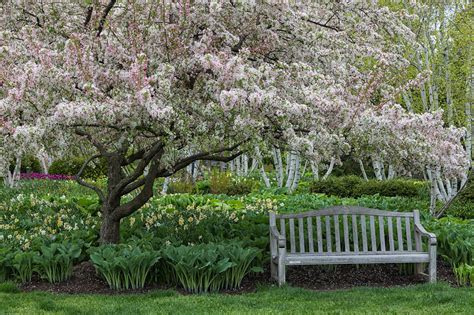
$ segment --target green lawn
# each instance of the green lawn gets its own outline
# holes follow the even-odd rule
[[[472,314],[474,310],[474,289],[470,288],[455,289],[443,284],[436,285],[423,285],[395,288],[361,288],[343,291],[334,291],[318,292],[289,287],[280,289],[279,288],[263,287],[255,293],[240,295],[229,295],[219,294],[183,296],[173,291],[158,291],[144,295],[118,295],[114,296],[94,295],[60,295],[40,292],[34,293],[0,293],[0,313],[14,313],[29,314],[34,313],[77,314],[132,314],[165,313],[181,314],[210,313],[246,313],[257,314],[280,313],[292,314],[311,313],[377,313],[396,314],[400,313],[411,314],[415,313],[432,314]]]

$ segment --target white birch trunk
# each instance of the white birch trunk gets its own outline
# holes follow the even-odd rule
[[[313,161],[310,161],[310,165],[313,175],[314,180],[319,180],[319,169],[318,164]]]
[[[390,180],[395,178],[396,174],[395,170],[392,165],[389,165],[388,169],[388,173],[387,178],[388,179]]]
[[[170,177],[166,177],[164,180],[163,186],[162,187],[161,194],[163,195],[167,194],[168,189],[169,187]]]
[[[17,182],[20,178],[21,168],[21,157],[17,157],[15,161],[15,166],[13,171],[7,170],[7,173],[5,179],[4,177],[4,182],[6,186],[10,188],[14,188],[16,186]]]
[[[374,171],[375,176],[377,180],[383,180],[382,170],[380,166],[381,163],[377,160],[373,158],[372,159],[372,163]]]
[[[256,145],[255,150],[256,159],[253,160],[260,164],[260,166],[259,170],[266,187],[269,188],[271,187],[270,181],[268,177],[264,168],[264,165],[262,156],[258,146],[257,147]]]
[[[360,159],[358,159],[358,164],[359,162],[360,169],[362,173],[364,180],[368,181],[368,177],[366,171],[362,160]]]
[[[332,172],[334,167],[335,162],[335,158],[333,157],[332,156],[330,163],[326,172],[322,178],[322,180],[326,180]]]
[[[290,190],[294,179],[297,165],[299,158],[296,153],[292,152],[289,152],[287,156],[287,170],[288,168],[287,175],[287,180],[285,186],[286,188]]]
[[[299,154],[296,154],[294,174],[294,178],[292,182],[290,187],[290,191],[292,192],[297,188],[299,181],[301,177],[301,172],[300,168],[301,164],[301,160]]]
[[[272,152],[273,154],[275,169],[276,176],[277,182],[278,187],[281,188],[283,187],[283,167],[282,162],[281,153],[280,149],[276,148],[273,148]]]

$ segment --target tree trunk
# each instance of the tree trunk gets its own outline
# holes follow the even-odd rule
[[[101,244],[116,244],[120,242],[120,220],[117,221],[113,220],[108,215],[104,215],[102,221],[100,232],[100,240],[99,240]]]

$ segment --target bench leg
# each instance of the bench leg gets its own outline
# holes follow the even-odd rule
[[[271,268],[271,276],[274,280],[278,280],[278,264],[276,263],[275,262],[273,257],[272,257],[270,266]]]
[[[279,286],[280,286],[286,283],[286,261],[285,263],[286,257],[286,249],[284,248],[280,248],[280,251],[278,259],[278,282]]]
[[[436,279],[437,275],[436,273],[437,267],[436,247],[435,245],[431,245],[430,248],[430,253],[429,274],[429,279],[430,283],[436,283]]]

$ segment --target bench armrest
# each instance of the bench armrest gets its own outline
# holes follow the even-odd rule
[[[429,244],[432,245],[436,245],[437,243],[437,239],[435,234],[433,233],[428,232],[421,224],[417,223],[415,223],[415,231],[423,236],[427,237],[429,240]]]
[[[278,247],[281,248],[285,248],[286,246],[286,238],[280,234],[276,227],[274,226],[270,226],[270,232],[272,236],[278,240]]]

